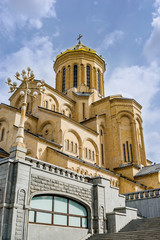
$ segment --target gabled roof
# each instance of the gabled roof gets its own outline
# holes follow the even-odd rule
[[[160,172],[160,163],[158,164],[157,164],[149,166],[144,167],[133,177],[139,177],[140,176],[152,174]]]

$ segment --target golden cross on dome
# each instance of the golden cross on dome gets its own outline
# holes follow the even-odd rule
[[[78,41],[79,39],[79,45],[81,43],[80,39],[84,36],[80,34],[79,35],[77,39]]]

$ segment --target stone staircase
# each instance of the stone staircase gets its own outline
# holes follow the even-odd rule
[[[121,232],[116,233],[100,234],[96,234],[87,239],[90,240],[160,240],[160,217],[158,218],[148,218],[133,220],[120,231]]]

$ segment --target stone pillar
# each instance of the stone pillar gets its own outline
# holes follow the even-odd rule
[[[85,84],[86,84],[86,78],[85,65],[83,64],[81,64],[81,68],[82,78],[82,83]]]
[[[93,203],[94,215],[93,224],[93,228],[95,232],[95,233],[99,233],[102,234],[106,232],[107,231],[106,226],[106,219],[105,214],[106,216],[105,201],[105,185],[104,187],[101,183],[101,177],[97,177],[92,180],[91,181],[93,185],[93,196],[94,200]]]
[[[13,159],[6,159],[0,162],[0,176],[4,178],[2,186],[1,184],[2,192],[2,201],[0,205],[1,216],[1,220],[0,239],[11,240],[20,239],[27,240],[28,213],[28,208],[27,203],[29,195],[29,187],[28,189],[30,178],[31,166],[32,164],[24,161],[26,150],[19,147],[15,147],[11,149],[10,154]]]
[[[93,70],[94,82],[94,87],[97,91],[98,90],[97,85],[97,72],[95,66]]]
[[[58,89],[57,90],[61,92],[62,92],[62,71],[63,70],[59,71],[59,80]]]
[[[120,162],[122,165],[124,161],[123,158],[123,150],[122,146],[123,142],[122,144],[121,131],[121,123],[120,118],[118,121],[117,119],[118,131],[118,135],[119,149],[119,154]]]
[[[140,158],[138,150],[137,134],[136,131],[136,123],[134,119],[131,123],[132,131],[133,148],[133,162],[137,164],[140,164],[139,159],[140,161]]]
[[[78,65],[77,66],[77,71],[78,69],[77,78],[77,88],[80,84],[81,85],[82,80],[81,77],[82,79],[81,74],[82,76],[81,68],[81,64],[80,64]]]
[[[66,73],[65,84],[65,88],[67,91],[70,87],[70,82],[71,82],[69,78],[69,66],[66,67]]]
[[[56,76],[56,88],[58,91],[62,91],[62,74],[59,70]]]
[[[141,125],[140,128],[140,132],[141,136],[142,148],[143,154],[142,159],[142,163],[145,167],[147,164],[146,158],[145,147],[143,133],[143,129]]]
[[[90,88],[93,89],[94,88],[94,84],[93,71],[93,67],[90,67]]]
[[[70,88],[73,87],[73,80],[74,76],[73,75],[74,71],[73,70],[73,66],[71,64],[70,71]]]
[[[104,87],[104,76],[102,72],[102,95],[105,96]]]
[[[100,91],[99,91],[102,96],[102,74],[99,70],[99,85]]]

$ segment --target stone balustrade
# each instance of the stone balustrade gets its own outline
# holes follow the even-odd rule
[[[78,173],[72,171],[55,165],[49,163],[27,156],[25,160],[31,163],[33,165],[31,166],[35,168],[42,169],[44,171],[51,172],[51,173],[67,177],[67,178],[71,178],[76,180],[79,181],[84,182],[88,182],[89,177],[87,175],[87,177]]]
[[[125,196],[127,201],[132,201],[134,200],[145,199],[159,197],[160,197],[160,188],[156,188],[158,189],[151,189],[137,192],[127,193],[123,195]]]

